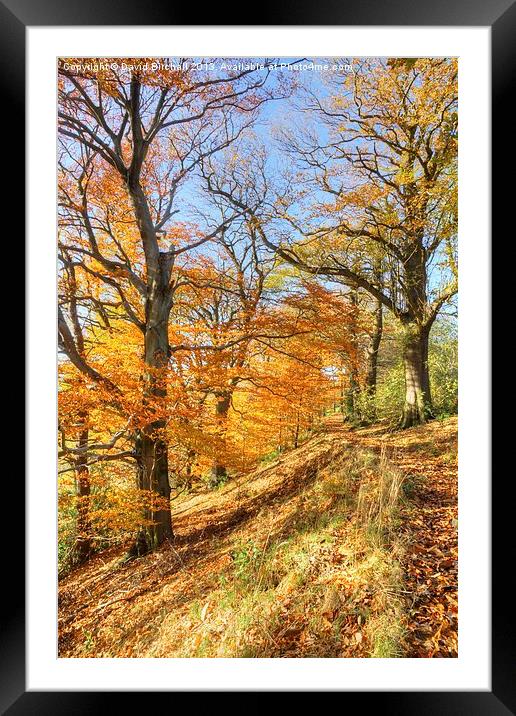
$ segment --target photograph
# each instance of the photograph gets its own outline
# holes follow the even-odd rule
[[[147,658],[204,659],[459,659],[458,642],[458,334],[458,247],[459,59],[453,56],[237,57],[82,57],[57,58],[56,158],[57,376],[57,524],[58,658],[63,659]]]

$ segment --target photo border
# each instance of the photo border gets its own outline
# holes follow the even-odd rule
[[[506,166],[510,149],[506,113],[512,99],[516,27],[516,4],[500,0],[488,4],[436,1],[417,4],[402,0],[387,3],[368,1],[354,7],[343,5],[338,10],[325,0],[314,6],[283,6],[267,16],[262,10],[260,25],[348,25],[353,26],[406,25],[490,26],[492,39],[492,158],[495,187],[492,198],[493,236],[498,223],[504,221],[511,203],[509,196],[511,182],[503,182],[501,171]],[[512,615],[511,595],[505,592],[505,580],[509,563],[512,518],[512,505],[499,488],[493,491],[492,692],[346,692],[346,706],[351,707],[350,697],[358,695],[362,709],[364,693],[368,696],[367,706],[398,714],[505,714],[516,711],[516,699],[511,668],[515,661],[514,633],[510,626]],[[27,27],[46,25],[192,25],[185,7],[163,7],[154,0],[140,4],[133,0],[126,0],[121,9],[93,0],[87,4],[72,0],[65,1],[5,0],[0,5],[0,79],[4,107],[9,109],[1,114],[6,127],[0,137],[7,138],[12,134],[13,118],[21,127],[25,113],[25,36]],[[0,645],[1,705],[10,714],[35,713],[88,713],[99,710],[101,702],[114,704],[119,694],[107,692],[25,692],[25,667],[24,566],[19,557],[23,539],[23,532],[16,526],[16,551],[6,543],[3,571],[8,587],[3,590],[9,601]],[[9,162],[2,175],[5,186],[3,196],[9,196],[8,210],[17,217],[15,232],[8,241],[13,244],[23,229],[24,210],[19,189],[25,181],[22,147],[17,147],[16,161]],[[9,493],[3,498],[6,505],[22,504],[23,498],[22,480],[10,478],[6,483]],[[221,22],[220,6],[216,5],[205,12],[206,25],[213,15],[213,25],[230,25],[235,23]],[[243,17],[239,11],[231,16],[229,5],[223,4],[228,16]],[[133,691],[130,696],[135,706],[140,697]],[[501,450],[500,437],[494,441]]]

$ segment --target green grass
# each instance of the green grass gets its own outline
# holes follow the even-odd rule
[[[186,639],[179,656],[256,658],[283,655],[285,645],[296,643],[302,633],[305,640],[299,647],[302,656],[342,656],[346,647],[344,636],[347,624],[355,622],[366,638],[367,655],[373,658],[401,657],[404,631],[404,607],[400,594],[402,590],[402,572],[399,559],[402,552],[402,545],[397,534],[402,477],[385,458],[363,451],[351,451],[319,475],[313,487],[303,493],[300,499],[301,507],[289,524],[288,534],[267,537],[266,542],[249,539],[237,543],[231,554],[232,562],[230,570],[219,577],[217,586],[207,597],[211,606],[206,619],[202,617],[203,605],[199,600],[190,606],[190,617],[193,623],[192,636]],[[341,600],[331,621],[320,612],[333,578],[337,585],[344,575],[351,586],[346,598]],[[346,552],[341,562],[333,564],[332,555],[340,550]],[[361,603],[361,594],[372,595],[367,605]]]

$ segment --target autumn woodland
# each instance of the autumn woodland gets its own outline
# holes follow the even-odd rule
[[[457,186],[458,110],[457,61],[452,58],[61,58],[58,64],[58,542],[59,656],[64,657],[385,657],[457,657]]]

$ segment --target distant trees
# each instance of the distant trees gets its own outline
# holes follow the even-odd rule
[[[363,426],[374,422],[376,415],[376,392],[378,369],[378,355],[383,333],[383,306],[381,302],[354,288],[346,292],[350,302],[354,308],[353,329],[352,333],[354,349],[352,353],[347,353],[347,361],[343,361],[343,368],[349,376],[346,394],[341,397],[342,411],[352,424]]]
[[[271,214],[254,213],[265,243],[287,262],[306,272],[342,282],[354,289],[364,291],[396,317],[404,329],[405,401],[400,425],[404,427],[423,422],[433,414],[428,368],[428,341],[430,329],[441,308],[457,293],[457,60],[441,59],[363,60],[355,63],[353,72],[331,75],[327,94],[317,89],[306,89],[302,111],[314,120],[303,131],[299,128],[284,133],[282,145],[302,170],[302,180],[295,174],[277,200],[281,222],[270,221]]]
[[[209,395],[215,400],[214,411],[215,418],[216,448],[211,471],[211,485],[217,485],[227,477],[227,447],[226,439],[228,416],[234,391],[245,378],[251,356],[251,347],[257,338],[284,338],[284,333],[267,314],[263,300],[264,283],[272,268],[272,263],[258,244],[255,233],[243,219],[223,231],[218,236],[213,258],[205,258],[189,272],[189,288],[184,292],[181,304],[182,323],[179,327],[193,344],[201,342],[205,345],[192,356],[197,376],[197,385],[205,401]]]

